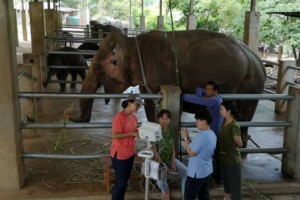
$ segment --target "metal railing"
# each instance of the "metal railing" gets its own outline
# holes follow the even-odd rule
[[[18,94],[18,98],[92,98],[96,99],[101,98],[108,98],[125,99],[128,94],[105,94],[101,93],[95,94],[75,94],[45,93],[32,93],[24,92]],[[21,129],[38,129],[36,128],[44,129],[49,128],[72,129],[95,128],[111,128],[112,124],[110,123],[21,123]],[[70,154],[55,154],[33,153],[23,152],[23,158],[34,158],[57,159],[92,159],[107,156],[107,154],[76,154],[78,155]],[[291,95],[279,94],[221,94],[223,99],[248,100],[271,99],[278,99],[291,100],[295,98]],[[280,127],[293,126],[290,122],[279,121],[275,122],[239,122],[241,127]],[[283,153],[287,153],[289,149],[283,148],[244,148],[240,149],[240,153],[269,153],[274,154]],[[141,98],[146,99],[157,99],[162,98],[162,95],[158,94],[140,94]],[[179,125],[185,127],[195,127],[194,123],[188,122],[184,122]]]

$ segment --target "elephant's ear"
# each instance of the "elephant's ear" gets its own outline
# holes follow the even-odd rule
[[[118,65],[121,66],[118,64],[121,64],[122,65],[124,61],[125,55],[124,47],[123,49],[119,43],[116,43],[115,50],[114,48],[114,53],[115,59]]]
[[[126,82],[123,75],[125,75],[122,73],[123,71],[121,67],[119,67],[119,61],[117,60],[117,56],[116,54],[117,50],[113,50],[115,51],[110,51],[106,56],[101,62],[101,66],[103,66],[106,76],[107,76],[120,82]]]

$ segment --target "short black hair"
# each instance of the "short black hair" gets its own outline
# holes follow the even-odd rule
[[[213,90],[217,91],[218,89],[218,84],[214,81],[209,81],[205,84],[208,85],[209,85],[213,86]]]
[[[161,109],[157,116],[157,118],[163,117],[165,115],[169,118],[171,119],[171,115],[170,111],[166,109],[162,109],[162,111]]]
[[[207,109],[203,109],[205,110],[201,110],[197,112],[196,111],[195,118],[197,120],[206,120],[207,124],[210,125],[212,121],[212,117],[210,113]]]
[[[135,101],[133,100],[123,100],[121,104],[122,108],[125,109],[127,107],[129,102],[132,103]]]
[[[223,105],[228,112],[230,110],[231,111],[231,115],[236,119],[240,118],[239,117],[238,109],[237,108],[235,102],[234,102],[230,100],[226,100],[222,102],[221,105]]]

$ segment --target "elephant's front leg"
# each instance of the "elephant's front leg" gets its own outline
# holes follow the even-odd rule
[[[67,78],[68,72],[68,71],[64,69],[60,69],[56,74],[58,80],[63,82],[60,82],[60,90],[61,92],[65,92],[66,90],[66,84],[65,82]]]
[[[70,87],[74,89],[76,88],[76,83],[75,83],[77,80],[77,71],[75,69],[71,69],[72,82]]]
[[[47,77],[45,81],[43,82],[43,86],[46,88],[49,83],[51,79],[51,75],[52,77],[53,75],[54,74],[52,69],[48,69]]]
[[[157,121],[157,117],[155,102],[151,99],[146,99],[144,100],[145,104],[145,110],[148,121],[155,122]]]

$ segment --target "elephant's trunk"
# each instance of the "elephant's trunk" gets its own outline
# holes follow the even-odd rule
[[[81,113],[79,117],[77,115],[76,117],[70,116],[69,119],[70,121],[82,123],[85,122],[90,122],[92,110],[93,103],[94,99],[81,99],[80,102],[80,107]]]

